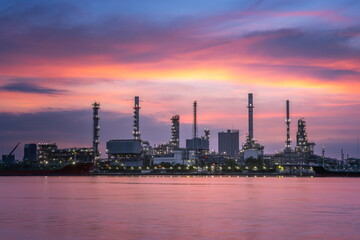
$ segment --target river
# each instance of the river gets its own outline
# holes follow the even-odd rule
[[[126,177],[106,176],[93,176],[89,177],[0,177],[0,240],[17,239],[35,240],[40,239],[194,239],[360,239],[360,178],[256,177],[218,176],[214,177],[158,176]]]

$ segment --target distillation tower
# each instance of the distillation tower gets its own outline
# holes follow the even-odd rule
[[[253,95],[254,94],[250,93],[248,95],[248,107],[247,105],[248,111],[248,121],[249,135],[249,139],[252,140],[253,140],[254,136],[253,135],[253,107],[254,109],[253,102]]]
[[[134,140],[139,141],[141,141],[140,135],[139,124],[139,111],[141,108],[139,102],[139,97],[137,96],[135,96],[135,101],[133,117],[133,132]]]
[[[175,115],[171,117],[171,124],[172,122],[171,131],[171,145],[172,145],[174,149],[178,149],[179,147],[180,132],[180,128],[179,121],[180,119],[179,115]]]
[[[287,134],[285,149],[286,152],[291,152],[291,146],[290,129],[290,111],[289,100],[286,100],[286,121],[285,119],[287,130]]]
[[[99,147],[98,149],[99,143],[99,129],[100,131],[99,123],[99,119],[100,119],[99,115],[100,103],[96,102],[95,101],[92,105],[93,111],[93,148],[94,154],[93,152],[94,160],[95,162],[99,160]]]
[[[308,140],[306,128],[306,123],[305,119],[302,118],[298,120],[297,142],[297,145],[295,151],[299,153],[309,153],[313,154],[314,153],[314,149],[315,143],[311,142],[308,142]]]
[[[197,114],[197,102],[198,101],[194,100],[193,105],[193,137],[194,139],[197,138],[197,118],[196,120]]]

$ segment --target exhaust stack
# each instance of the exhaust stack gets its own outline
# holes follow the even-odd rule
[[[197,136],[197,124],[196,120],[197,110],[197,102],[198,101],[194,100],[193,105],[193,112],[194,116],[193,123],[193,138],[196,138]]]
[[[249,139],[252,140],[253,140],[254,136],[253,135],[253,107],[254,109],[253,102],[253,95],[254,94],[250,93],[248,95],[248,113],[249,129]]]

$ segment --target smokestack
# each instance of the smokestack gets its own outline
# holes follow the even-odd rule
[[[291,145],[290,132],[290,115],[289,104],[289,100],[286,100],[286,119],[287,131],[286,148],[287,150],[291,149]]]
[[[99,152],[98,148],[99,142],[99,128],[100,130],[99,123],[99,116],[98,111],[100,108],[100,103],[95,102],[92,104],[93,112],[93,154],[95,163],[98,159],[99,161]]]
[[[134,117],[134,121],[133,132],[134,140],[141,141],[140,137],[139,124],[139,111],[141,107],[140,108],[139,101],[139,97],[137,96],[135,96],[134,114],[133,117]]]
[[[253,133],[253,107],[254,109],[253,102],[253,95],[254,94],[250,93],[248,95],[248,110],[249,108],[248,112],[249,128],[249,139],[252,140],[254,138]]]
[[[174,147],[176,149],[180,148],[179,147],[179,132],[180,134],[179,127],[179,115],[174,115],[171,119],[172,124],[171,131],[172,132],[171,143]]]
[[[198,101],[194,100],[193,105],[194,118],[193,125],[193,138],[196,138],[197,136],[197,125],[196,121],[197,107],[197,102]]]

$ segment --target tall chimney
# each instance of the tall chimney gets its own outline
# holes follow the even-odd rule
[[[193,138],[196,138],[197,136],[197,124],[196,120],[197,108],[197,102],[198,101],[194,100],[193,105],[193,112],[194,116],[193,127]]]
[[[134,117],[134,121],[133,132],[134,140],[141,141],[139,127],[139,109],[141,108],[139,104],[139,97],[137,96],[135,96],[134,114],[133,117]]]
[[[289,104],[289,100],[286,100],[286,119],[287,131],[286,148],[288,150],[292,149],[291,148],[290,130],[290,115]]]
[[[99,151],[98,147],[99,143],[99,128],[100,130],[99,123],[99,116],[98,111],[100,108],[100,103],[95,102],[92,104],[93,112],[93,154],[95,163],[98,159],[99,161]]]
[[[252,140],[254,138],[253,133],[253,107],[254,109],[253,102],[253,95],[254,94],[250,93],[248,95],[248,110],[249,108],[248,112],[249,128],[249,139]]]

